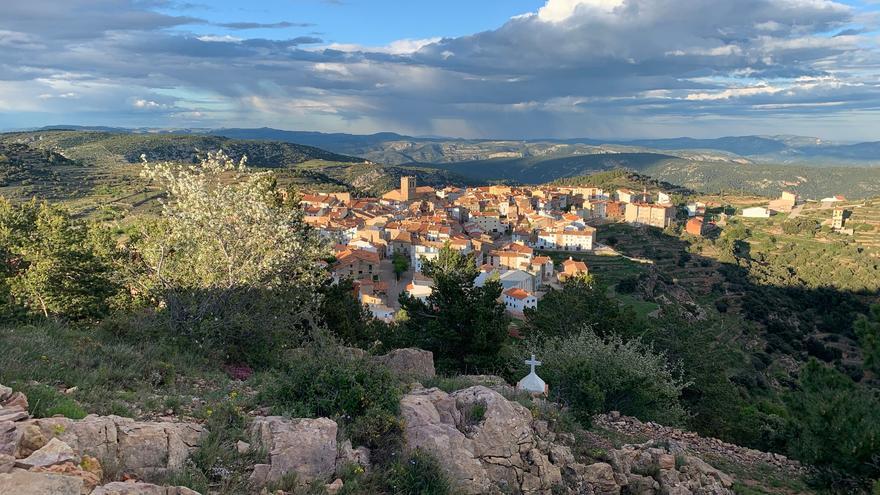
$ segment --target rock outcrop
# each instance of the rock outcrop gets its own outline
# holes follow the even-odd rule
[[[255,418],[250,429],[254,443],[269,452],[270,464],[256,465],[251,479],[255,484],[262,485],[268,482],[277,482],[288,473],[296,473],[298,483],[307,484],[317,480],[328,481],[335,474],[337,455],[337,424],[328,418],[310,419],[288,419],[276,416]]]
[[[16,450],[16,457],[23,460],[32,454],[32,449],[40,450],[51,442],[62,442],[71,448],[78,456],[87,455],[95,457],[105,463],[111,463],[122,471],[142,477],[166,474],[181,469],[185,460],[197,447],[207,432],[202,426],[194,423],[142,422],[116,416],[102,416],[91,415],[79,421],[61,417],[34,419],[18,423],[19,441]]]
[[[685,431],[651,422],[644,422],[632,417],[623,416],[618,413],[596,415],[593,419],[593,425],[609,430],[632,436],[643,437],[674,443],[686,450],[697,454],[723,458],[730,462],[742,465],[765,465],[798,476],[804,474],[805,470],[799,462],[779,454],[764,452],[724,442],[714,438],[702,437],[695,433]]]
[[[417,380],[435,378],[435,371],[432,352],[414,348],[395,349],[384,355],[373,357],[375,361],[386,366],[394,373],[404,379]]]
[[[481,494],[504,489],[526,493],[549,493],[553,486],[562,483],[561,467],[550,462],[548,445],[541,445],[531,426],[532,415],[524,406],[507,400],[497,392],[482,386],[475,386],[449,394],[435,388],[417,390],[405,396],[401,402],[401,411],[405,424],[405,440],[407,449],[421,449],[435,456],[442,464],[453,483],[466,494]]]
[[[112,495],[192,495],[197,492],[181,487],[162,487],[141,483],[112,483],[99,487],[103,477],[102,463],[111,464],[117,471],[138,477],[161,476],[179,470],[208,432],[196,423],[142,422],[116,416],[88,416],[80,421],[61,417],[32,419],[26,412],[28,403],[25,395],[0,385],[0,417],[6,419],[0,423],[0,494],[33,495]]]
[[[435,457],[457,489],[467,494],[499,494],[504,493],[545,494],[558,493],[608,495],[632,494],[731,495],[732,479],[674,443],[651,442],[640,445],[628,445],[609,451],[605,462],[576,459],[570,446],[548,428],[546,421],[534,420],[529,409],[484,386],[475,386],[449,394],[436,388],[414,390],[401,400],[406,448],[426,451]]]
[[[83,480],[75,477],[56,474],[36,473],[20,469],[16,469],[10,473],[0,475],[0,494],[31,495],[82,495],[85,489]]]

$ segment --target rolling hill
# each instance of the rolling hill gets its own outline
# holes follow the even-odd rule
[[[75,210],[87,214],[102,212],[111,217],[149,210],[155,207],[157,194],[139,175],[141,154],[151,161],[195,162],[207,152],[221,149],[235,159],[246,155],[250,167],[274,169],[281,187],[296,186],[322,190],[346,190],[358,195],[379,195],[397,186],[401,175],[415,175],[423,185],[470,185],[476,182],[448,171],[433,168],[378,165],[360,158],[330,152],[310,146],[260,140],[244,140],[200,134],[138,133],[109,130],[59,130],[51,130],[0,134],[0,195],[17,200],[36,198],[65,202]]]

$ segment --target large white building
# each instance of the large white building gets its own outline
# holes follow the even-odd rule
[[[504,303],[507,311],[514,313],[522,313],[527,308],[537,308],[537,297],[525,290],[520,288],[512,288],[504,291],[503,293]]]
[[[756,207],[744,208],[743,211],[742,216],[748,218],[770,218],[770,211],[767,207],[757,206]]]

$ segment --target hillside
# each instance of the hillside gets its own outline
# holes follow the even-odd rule
[[[318,148],[288,143],[257,140],[243,140],[204,135],[182,135],[166,133],[138,133],[80,130],[47,130],[43,131],[0,134],[0,162],[3,166],[0,187],[0,194],[18,200],[34,197],[66,203],[79,212],[110,218],[119,218],[133,212],[154,211],[158,194],[140,176],[141,154],[151,161],[168,161],[194,163],[207,152],[221,149],[235,159],[247,155],[249,167],[274,169],[281,185],[331,191],[345,190],[360,195],[380,195],[397,186],[401,175],[414,175],[425,185],[471,185],[474,181],[450,172],[421,167],[384,166],[371,163],[359,158],[332,153]]]

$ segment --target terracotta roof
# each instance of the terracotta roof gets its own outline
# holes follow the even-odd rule
[[[504,292],[505,295],[521,300],[525,299],[531,296],[531,294],[523,289],[516,287],[508,289]]]

